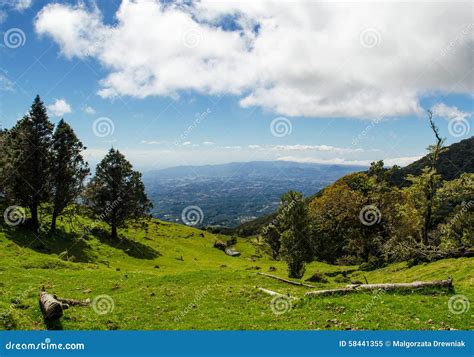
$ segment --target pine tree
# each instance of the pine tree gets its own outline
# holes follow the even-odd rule
[[[86,195],[86,200],[98,219],[105,222],[111,226],[111,234],[112,238],[117,238],[117,228],[123,225],[127,219],[139,217],[147,213],[152,206],[145,193],[145,189],[139,172],[132,170],[132,164],[117,150],[111,149],[108,153],[98,165],[96,169],[96,173],[89,185]]]
[[[49,120],[46,109],[39,96],[36,96],[30,110],[9,132],[6,139],[5,162],[3,170],[5,191],[8,199],[18,204],[29,208],[31,213],[31,227],[35,230],[39,229],[38,210],[40,205],[50,198],[51,153],[53,125]]]
[[[281,225],[283,232],[281,236],[281,247],[280,252],[283,258],[288,263],[288,274],[290,278],[300,278],[304,275],[305,267],[305,263],[311,260],[313,255],[311,245],[308,213],[306,205],[302,194],[294,191],[290,191],[282,196],[278,215],[282,217]]]
[[[57,217],[61,214],[68,204],[72,203],[78,196],[83,188],[84,181],[89,172],[88,166],[85,162],[81,154],[84,147],[80,140],[76,136],[71,126],[61,119],[57,126],[53,136],[52,175],[53,203],[53,209],[51,227],[51,232],[56,231],[56,223]]]

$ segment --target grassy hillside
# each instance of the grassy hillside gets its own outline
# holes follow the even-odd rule
[[[421,292],[407,294],[391,293],[365,293],[343,296],[307,299],[302,296],[309,288],[294,286],[258,275],[256,271],[267,272],[283,277],[287,276],[285,263],[270,260],[256,240],[239,238],[235,248],[243,254],[239,257],[233,258],[214,248],[213,242],[228,238],[183,226],[150,219],[147,234],[142,222],[119,232],[124,239],[115,242],[98,232],[82,237],[79,228],[72,232],[65,226],[60,226],[65,232],[52,237],[36,237],[30,233],[12,229],[0,231],[0,329],[46,329],[37,302],[38,292],[42,288],[63,298],[82,299],[93,299],[100,295],[108,295],[113,302],[115,309],[103,315],[96,313],[92,307],[70,307],[61,320],[63,329],[347,329],[473,329],[472,309],[458,316],[448,310],[448,300],[455,294],[461,294],[474,301],[474,289],[473,282],[474,260],[469,258],[445,260],[411,268],[398,264],[370,272],[354,271],[347,276],[330,274],[339,271],[350,271],[358,268],[334,266],[316,262],[308,265],[306,278],[318,270],[329,281],[325,283],[312,283],[319,289],[342,287],[350,280],[363,280],[364,275],[370,283],[383,282],[409,282],[419,280],[444,279],[452,275],[456,292],[441,291]],[[272,297],[257,291],[257,286],[294,296],[291,310],[279,315],[274,313],[271,307]],[[81,217],[76,227],[91,225],[89,220]]]

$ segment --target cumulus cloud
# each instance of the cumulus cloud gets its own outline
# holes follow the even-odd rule
[[[316,117],[368,117],[409,115],[421,113],[419,97],[428,93],[439,92],[474,93],[474,73],[472,69],[472,47],[474,43],[471,5],[467,2],[406,2],[360,3],[239,1],[161,2],[142,0],[124,0],[117,11],[115,25],[105,23],[99,10],[95,6],[56,4],[45,5],[34,22],[37,33],[51,37],[59,46],[62,54],[68,58],[93,58],[100,62],[108,73],[100,82],[99,94],[103,97],[128,96],[143,98],[150,96],[169,96],[175,98],[184,90],[213,95],[231,94],[237,97],[243,107],[258,106],[282,115]]]
[[[439,117],[444,118],[448,120],[464,120],[468,117],[470,117],[472,113],[460,111],[457,107],[453,106],[449,106],[443,103],[438,103],[431,108],[433,115]]]
[[[22,11],[30,7],[32,7],[31,6],[33,2],[32,0],[14,0],[12,1],[14,8],[18,11]]]
[[[87,114],[88,114],[92,115],[96,113],[96,111],[93,107],[89,106],[85,106],[83,109],[83,111]]]
[[[72,112],[71,106],[63,99],[55,99],[54,103],[50,105],[47,106],[48,111],[49,111],[55,116],[59,117]]]

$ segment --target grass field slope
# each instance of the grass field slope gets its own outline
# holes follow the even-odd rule
[[[468,305],[474,298],[473,258],[448,259],[409,268],[404,262],[369,272],[362,272],[355,266],[346,267],[314,262],[307,267],[306,279],[317,271],[325,282],[311,283],[315,288],[291,285],[257,274],[261,272],[286,277],[286,265],[270,258],[256,238],[238,238],[234,248],[242,254],[238,257],[230,257],[212,246],[216,240],[226,241],[229,237],[216,235],[185,226],[168,223],[153,219],[138,221],[119,231],[120,239],[113,241],[100,229],[100,225],[82,217],[76,217],[73,230],[69,223],[60,222],[58,233],[53,236],[38,236],[18,228],[3,228],[0,232],[0,329],[16,329],[37,330],[49,328],[76,329],[210,329],[214,330],[229,329],[467,329],[473,329],[473,311]],[[339,296],[308,298],[303,295],[310,290],[343,287],[351,281],[367,279],[369,283],[423,281],[448,278],[453,277],[454,291],[420,291],[408,293],[370,292]],[[42,289],[67,299],[91,299],[91,306],[73,306],[66,310],[60,324],[53,326],[45,325],[38,304],[38,293]],[[276,302],[273,297],[259,291],[257,286],[291,296]],[[85,227],[94,224],[99,227],[84,236],[78,227]]]

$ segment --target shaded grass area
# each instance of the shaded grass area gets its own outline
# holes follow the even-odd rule
[[[228,237],[220,236],[179,225],[152,220],[148,222],[137,222],[119,232],[121,237],[120,241],[111,241],[105,233],[106,227],[99,227],[86,236],[65,226],[61,227],[57,235],[35,237],[26,231],[16,230],[0,231],[0,329],[44,329],[48,328],[81,329],[295,329],[473,329],[472,308],[460,314],[453,314],[448,307],[448,300],[454,295],[461,295],[474,302],[473,258],[449,259],[408,268],[405,263],[394,264],[371,272],[361,272],[355,267],[343,267],[314,262],[307,267],[305,279],[317,271],[325,277],[328,283],[310,283],[318,289],[337,288],[346,285],[348,281],[367,279],[369,283],[404,282],[453,278],[455,291],[432,290],[398,293],[370,292],[341,296],[305,298],[304,293],[312,289],[289,285],[255,273],[259,271],[286,277],[286,267],[284,263],[270,259],[255,238],[239,239],[235,247],[243,254],[237,258],[229,257],[212,246],[217,239],[225,241]],[[94,300],[103,295],[108,297],[107,313],[99,315],[92,306],[66,309],[60,326],[45,326],[38,304],[38,294],[41,288],[65,298]],[[294,297],[284,301],[288,308],[281,314],[275,314],[271,296],[262,293],[255,288],[262,287]],[[81,218],[84,224],[92,224],[85,218]]]

